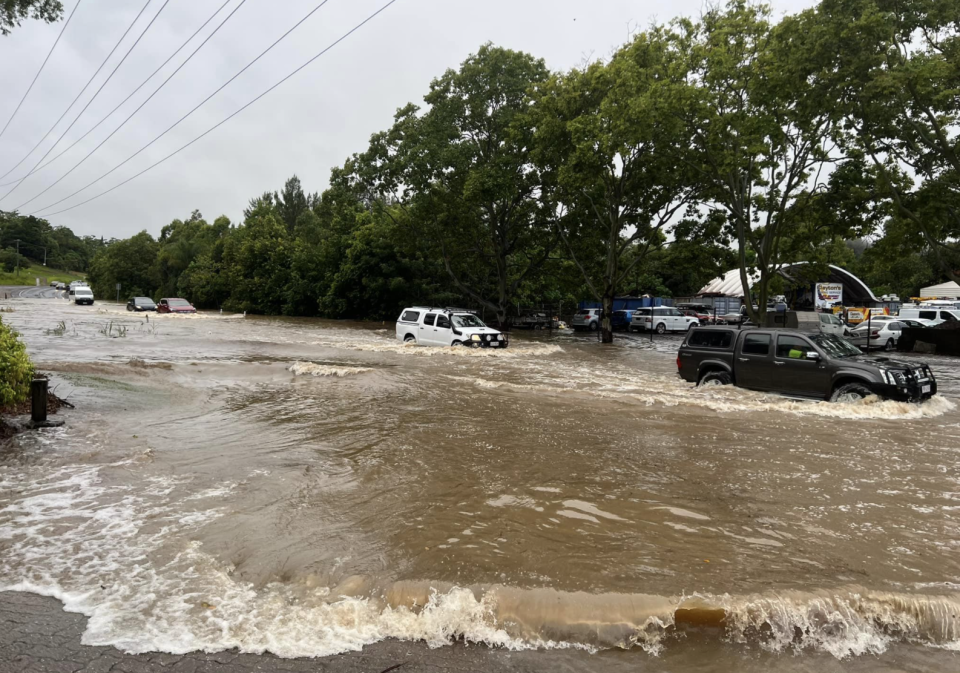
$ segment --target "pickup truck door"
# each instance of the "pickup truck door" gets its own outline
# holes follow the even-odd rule
[[[768,390],[774,386],[776,379],[776,374],[772,356],[772,343],[773,339],[771,333],[751,331],[743,333],[741,342],[736,352],[734,369],[737,386],[759,390]]]
[[[428,345],[432,345],[436,343],[436,330],[435,321],[437,316],[436,314],[428,313],[424,317],[418,328],[418,343]]]
[[[814,360],[808,359],[807,353],[820,353],[807,339],[796,335],[778,334],[776,342],[776,348],[774,356],[774,375],[778,391],[785,393],[823,398],[830,392],[830,375],[822,359]]]
[[[437,314],[434,336],[436,344],[448,346],[452,344],[453,338],[450,320],[448,316],[441,314]]]

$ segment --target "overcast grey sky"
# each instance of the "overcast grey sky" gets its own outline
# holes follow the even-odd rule
[[[551,69],[562,70],[608,54],[627,39],[630,27],[701,12],[700,0],[682,0],[669,4],[622,0],[399,0],[385,12],[267,96],[169,161],[98,200],[49,218],[54,225],[67,225],[79,234],[127,237],[145,228],[155,236],[163,225],[198,208],[209,221],[223,213],[237,224],[250,197],[280,188],[287,177],[297,173],[307,191],[323,191],[331,168],[366,147],[370,134],[389,127],[396,109],[411,101],[420,102],[431,80],[488,41],[543,58]],[[170,82],[117,134],[61,183],[20,210],[43,216],[79,202],[128,178],[213,126],[385,4],[386,0],[331,0],[277,47],[170,133],[110,176],[55,208],[41,210],[113,168],[205,98],[320,2],[316,0],[249,0]],[[5,173],[31,149],[77,95],[147,0],[83,0],[35,87],[0,141],[0,174]],[[225,0],[170,0],[149,31],[49,158],[66,148],[119,103],[221,5]],[[0,38],[0,129],[5,124],[63,26],[27,21],[9,36]],[[0,210],[13,210],[54,182],[125,119],[241,0],[234,0],[178,56],[103,125],[50,166],[29,177],[0,204]],[[20,178],[59,137],[165,0],[151,0],[144,14],[76,106],[32,156],[0,183]],[[780,14],[815,4],[809,0],[779,0],[772,3]],[[63,0],[68,15],[78,0]],[[0,187],[0,197],[11,187]]]

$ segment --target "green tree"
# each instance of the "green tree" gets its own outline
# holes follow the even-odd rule
[[[772,27],[769,7],[733,0],[724,8],[710,9],[698,25],[681,22],[689,48],[691,77],[688,85],[676,89],[696,155],[692,165],[700,174],[708,201],[726,213],[738,252],[741,281],[745,298],[751,296],[750,273],[754,265],[759,275],[752,288],[759,309],[745,303],[751,320],[763,322],[771,283],[784,263],[795,261],[783,255],[786,240],[798,244],[803,231],[806,203],[820,190],[831,163],[840,158],[829,143],[834,124],[832,105],[824,105],[825,87],[812,44],[819,36],[808,32],[791,16]]]
[[[536,159],[541,165],[548,198],[557,202],[552,208],[564,214],[555,223],[571,258],[576,263],[593,297],[603,303],[602,342],[613,342],[612,317],[614,297],[633,270],[645,260],[648,251],[661,247],[678,213],[692,203],[697,193],[697,176],[683,159],[689,145],[686,128],[673,104],[680,98],[664,95],[664,90],[685,83],[687,62],[677,48],[677,36],[659,27],[638,35],[631,44],[616,53],[608,64],[594,63],[585,69],[554,77],[539,88],[533,113],[537,144]]]
[[[960,281],[960,99],[960,7],[952,0],[825,0],[817,8],[804,12],[798,19],[807,31],[820,35],[824,71],[833,73],[830,100],[843,119],[841,137],[850,153],[860,153],[874,168],[877,195],[891,205],[892,226],[903,234],[912,231],[910,250],[928,249],[939,268],[953,280]]]
[[[230,297],[225,305],[233,310],[276,315],[284,313],[285,293],[290,275],[290,246],[285,226],[268,204],[261,204],[252,209],[243,224],[225,239],[223,255],[223,271],[231,288]]]
[[[532,163],[533,130],[528,116],[530,87],[546,80],[549,74],[543,62],[523,53],[486,45],[465,60],[458,71],[450,70],[431,84],[425,112],[411,104],[397,112],[394,127],[373,137],[370,150],[352,163],[374,198],[385,206],[398,205],[408,213],[406,221],[423,243],[430,243],[456,288],[472,301],[493,311],[502,324],[522,283],[538,273],[558,243],[549,223],[553,216],[539,198],[540,178]]]
[[[20,26],[23,19],[30,18],[52,23],[61,19],[63,12],[63,4],[58,0],[0,0],[0,34],[7,35],[15,28]]]
[[[130,296],[154,296],[160,282],[157,261],[159,245],[148,232],[143,231],[127,239],[113,242],[100,250],[94,258],[91,264],[88,278],[95,295],[104,298],[114,298],[116,294],[116,284],[120,282],[123,295]]]

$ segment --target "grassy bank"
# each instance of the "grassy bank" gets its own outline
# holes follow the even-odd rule
[[[83,274],[76,273],[54,269],[36,264],[32,264],[29,266],[20,268],[19,275],[15,272],[6,272],[0,269],[0,285],[25,285],[32,286],[36,284],[36,278],[46,279],[47,284],[52,281],[59,281],[67,283],[74,280],[78,280],[83,278]]]

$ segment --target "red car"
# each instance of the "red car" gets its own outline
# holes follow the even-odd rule
[[[157,313],[197,313],[196,309],[186,300],[179,298],[162,298],[157,306]]]
[[[701,325],[706,325],[713,322],[713,315],[702,309],[696,308],[681,307],[677,309],[684,315],[697,318]]]

